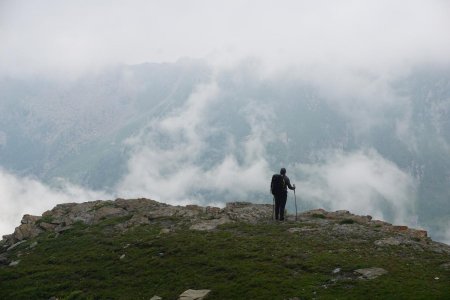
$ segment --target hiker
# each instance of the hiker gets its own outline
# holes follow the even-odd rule
[[[284,217],[285,207],[287,199],[287,192],[288,194],[287,188],[292,189],[290,190],[295,190],[295,184],[291,186],[290,180],[288,176],[286,176],[286,169],[281,167],[280,174],[275,174],[272,176],[271,187],[271,193],[273,194],[275,201],[275,219],[277,220],[284,221]]]

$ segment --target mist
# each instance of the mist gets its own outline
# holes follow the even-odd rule
[[[0,34],[3,50],[0,55],[0,66],[3,74],[16,75],[56,72],[59,76],[94,70],[109,64],[122,63],[132,64],[144,62],[173,62],[181,57],[206,58],[218,65],[227,67],[245,57],[254,57],[266,61],[269,70],[282,69],[287,66],[302,65],[342,79],[342,71],[368,72],[373,76],[390,76],[406,70],[415,64],[426,63],[449,63],[450,40],[448,36],[450,4],[446,1],[364,1],[283,1],[279,2],[267,1],[188,1],[130,1],[125,4],[121,1],[81,1],[66,3],[50,0],[36,2],[7,0],[0,3]]]
[[[0,172],[2,234],[11,232],[25,212],[39,214],[57,204],[118,197],[146,197],[173,204],[195,203],[222,206],[227,201],[271,202],[267,180],[284,166],[296,186],[301,208],[345,209],[398,223],[419,226],[431,220],[439,224],[434,230],[441,240],[449,242],[448,216],[433,217],[438,208],[449,204],[442,197],[446,192],[441,181],[434,211],[422,217],[426,206],[421,198],[429,195],[420,187],[437,179],[430,175],[446,165],[430,167],[429,156],[445,157],[450,149],[446,119],[450,105],[445,90],[450,62],[450,4],[446,1],[226,1],[81,1],[66,3],[48,0],[38,1],[0,1],[0,79],[0,113],[13,121],[0,128],[0,152],[18,142],[15,135],[25,132],[31,136],[27,147],[18,146],[19,152],[44,153],[42,167],[37,159],[14,164],[9,162],[23,159],[11,149]],[[435,81],[434,88],[443,90],[442,94],[422,95],[420,90],[414,90],[415,78],[424,69],[431,69],[440,76],[425,77],[420,83]],[[109,166],[92,179],[76,166]],[[421,103],[432,108],[430,115],[420,115]],[[154,63],[156,71],[147,76],[145,63]],[[202,67],[192,69],[190,60],[201,61]],[[10,82],[17,82],[21,88],[9,90]],[[95,140],[101,141],[93,147],[97,152],[87,155]],[[422,118],[432,120],[433,126],[424,125]],[[26,103],[19,109],[8,102]],[[40,91],[42,86],[52,91],[50,95]],[[46,140],[45,146],[33,148],[42,140]],[[108,184],[97,179],[109,176]],[[287,207],[293,210],[292,194]],[[81,139],[82,148],[74,142]]]
[[[24,177],[19,177],[4,170],[0,169],[0,193],[1,197],[0,206],[0,235],[13,233],[15,227],[20,226],[20,219],[24,214],[40,215],[45,211],[50,209],[59,204],[63,203],[91,201],[94,199],[109,199],[112,197],[104,192],[92,191],[82,187],[71,184],[60,178],[59,187],[50,187],[34,178]]]

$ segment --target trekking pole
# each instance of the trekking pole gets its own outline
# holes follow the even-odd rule
[[[275,208],[275,198],[273,195],[273,203],[272,216],[272,220],[274,220]]]
[[[295,190],[294,188],[294,192],[295,206],[296,214],[295,219],[297,222],[297,210],[296,195]]]

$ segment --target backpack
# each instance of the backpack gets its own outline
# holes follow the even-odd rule
[[[273,195],[278,195],[282,193],[286,190],[286,184],[283,176],[279,174],[275,174],[272,176],[271,187],[271,191]]]

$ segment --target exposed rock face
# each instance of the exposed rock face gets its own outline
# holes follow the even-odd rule
[[[13,235],[15,239],[19,241],[35,237],[39,235],[42,231],[42,230],[33,223],[27,223],[21,225],[15,229],[15,231]]]
[[[93,226],[108,219],[120,219],[114,227],[115,230],[124,231],[136,226],[150,224],[156,222],[164,222],[163,226],[168,229],[162,233],[170,233],[174,224],[186,226],[192,230],[208,231],[214,230],[220,225],[232,222],[246,222],[250,223],[267,222],[271,220],[273,209],[272,204],[256,204],[245,202],[239,202],[227,203],[226,208],[210,207],[203,207],[196,205],[174,206],[147,199],[142,198],[138,199],[118,199],[114,200],[59,204],[51,210],[44,212],[42,216],[24,215],[20,225],[16,228],[13,234],[4,236],[0,243],[1,247],[0,252],[14,248],[20,242],[35,237],[44,232],[54,232],[58,234],[70,229],[78,222]],[[333,212],[328,212],[322,209],[316,209],[298,214],[298,222],[302,223],[302,228],[295,227],[288,230],[293,234],[306,234],[325,228],[335,237],[339,239],[366,240],[370,238],[375,240],[374,245],[378,247],[395,246],[412,246],[421,251],[427,242],[432,251],[439,252],[450,252],[450,247],[444,244],[436,243],[430,244],[431,240],[427,238],[426,231],[411,229],[405,226],[396,226],[382,221],[372,220],[372,216],[358,216],[344,210]],[[290,215],[286,220],[294,222],[294,217]]]

